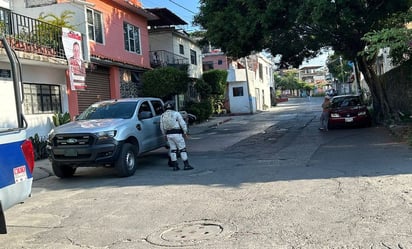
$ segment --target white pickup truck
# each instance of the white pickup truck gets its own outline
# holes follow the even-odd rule
[[[140,98],[118,99],[104,101],[93,104],[89,107],[72,122],[56,127],[50,132],[48,142],[47,148],[52,166],[55,175],[61,178],[65,178],[73,176],[78,167],[94,167],[99,166],[114,167],[119,177],[124,177],[133,175],[137,168],[137,157],[143,153],[151,151],[166,146],[166,141],[160,130],[160,117],[164,110],[164,104],[161,99],[148,97],[142,97]]]

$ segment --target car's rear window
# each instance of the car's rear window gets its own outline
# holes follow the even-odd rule
[[[332,101],[332,106],[333,108],[342,107],[357,106],[361,104],[360,98],[356,96],[352,96],[348,97],[341,97],[337,98],[335,97]]]
[[[89,107],[81,114],[79,116],[76,120],[102,119],[120,118],[127,119],[131,118],[136,108],[137,102],[106,102],[98,104],[94,104]]]

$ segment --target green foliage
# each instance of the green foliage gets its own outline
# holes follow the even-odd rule
[[[395,65],[400,65],[409,59],[412,54],[412,30],[407,28],[405,24],[412,22],[412,7],[409,11],[396,13],[383,20],[382,21],[383,28],[378,30],[376,29],[366,33],[362,39],[367,45],[366,50],[359,53],[365,56],[370,60],[373,60],[381,49],[390,47],[389,56]]]
[[[186,106],[186,111],[197,116],[197,122],[202,122],[206,120],[212,115],[213,111],[213,105],[211,100],[209,99],[198,102],[188,102]]]
[[[200,96],[201,99],[207,99],[211,94],[212,90],[211,86],[202,79],[198,79],[195,84],[195,88],[197,92]]]
[[[202,76],[203,80],[211,86],[211,94],[216,95],[223,95],[225,91],[226,87],[226,83],[228,72],[225,70],[220,70],[214,69],[216,70],[211,70],[204,72]]]
[[[229,55],[236,58],[249,55],[253,51],[260,51],[267,48],[273,55],[281,54],[283,63],[298,67],[303,60],[317,55],[321,48],[329,46],[334,50],[342,54],[347,58],[355,58],[358,52],[364,50],[365,42],[361,40],[364,34],[373,30],[379,30],[384,26],[383,19],[392,13],[405,12],[411,7],[411,2],[407,0],[389,1],[330,1],[320,0],[302,1],[298,0],[282,1],[277,0],[257,1],[234,0],[230,1],[202,0],[200,8],[200,12],[195,18],[195,23],[201,25],[206,31],[205,37],[211,42],[213,46],[219,47]]]
[[[402,27],[398,28],[397,27],[393,28],[389,28],[377,31],[373,31],[366,33],[362,40],[364,40],[367,44],[365,51],[360,52],[360,55],[365,55],[369,60],[373,60],[380,50],[384,48],[390,48],[389,53],[389,57],[392,58],[392,64],[399,65],[407,61],[412,55],[412,30]]]
[[[67,112],[63,113],[55,113],[52,117],[53,122],[55,126],[59,126],[64,124],[70,122],[71,120],[70,114]]]
[[[70,19],[72,19],[75,12],[69,11],[70,10],[66,10],[62,12],[60,16],[58,16],[52,13],[45,14],[44,12],[40,13],[38,20],[54,25],[60,27],[65,27],[70,29],[75,30],[75,26],[71,25],[70,23]]]
[[[327,61],[326,63],[329,71],[333,76],[334,78],[338,79],[338,81],[342,82],[342,79],[345,83],[353,71],[352,67],[348,65],[348,60],[343,59],[341,60],[339,55],[335,54],[334,54],[330,56],[329,56]]]
[[[36,41],[43,45],[46,45],[55,48],[57,47],[60,40],[61,32],[61,27],[66,27],[73,30],[76,28],[70,24],[69,20],[73,17],[74,12],[66,10],[62,12],[60,16],[55,16],[57,15],[51,13],[47,14],[41,13],[37,20],[44,22],[44,23],[37,25],[35,29],[34,36]]]
[[[35,160],[37,160],[44,159],[48,157],[48,154],[46,149],[47,143],[47,139],[43,138],[40,138],[40,137],[37,133],[33,136],[35,137],[29,137],[33,145]]]
[[[287,71],[282,75],[275,75],[276,87],[277,88],[284,90],[289,89],[287,90],[292,90],[301,89],[303,86],[299,83],[302,83],[299,81],[297,73],[294,71]]]
[[[164,67],[144,72],[142,79],[143,85],[143,94],[146,96],[150,96],[154,97],[165,98],[169,96],[178,94],[182,94],[186,92],[189,79],[187,72],[173,67]]]

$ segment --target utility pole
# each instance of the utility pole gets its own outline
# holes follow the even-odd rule
[[[253,110],[252,97],[250,91],[249,85],[248,72],[248,66],[247,57],[245,57],[245,68],[246,72],[245,70],[246,76],[246,83],[248,95],[249,108],[250,114],[253,114]]]

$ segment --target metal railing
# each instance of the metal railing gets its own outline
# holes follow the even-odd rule
[[[151,51],[149,52],[150,56],[150,63],[152,67],[170,66],[177,65],[188,65],[189,63],[189,59],[183,56],[178,55],[165,50],[159,50],[155,51]]]
[[[65,55],[62,40],[61,41],[62,33],[62,28],[30,17],[21,15],[0,7],[0,33],[4,35],[13,49],[17,51],[21,51],[29,53],[33,53],[51,57],[66,59]]]

